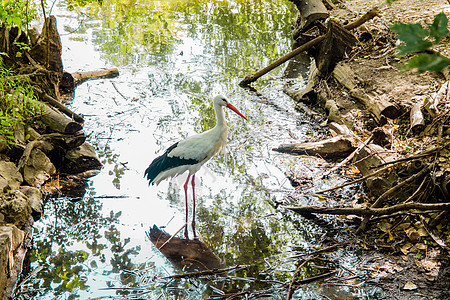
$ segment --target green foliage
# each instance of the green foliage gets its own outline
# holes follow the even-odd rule
[[[37,6],[34,1],[24,0],[2,0],[0,7],[0,22],[7,25],[9,27],[13,26],[17,26],[21,28],[25,26],[32,20],[37,17]]]
[[[427,54],[429,53],[420,53],[425,51],[430,50],[432,46],[437,45],[450,33],[447,27],[448,19],[444,13],[441,13],[435,16],[433,23],[426,28],[419,24],[411,24],[397,23],[391,26],[391,29],[398,34],[398,39],[402,41],[404,44],[398,46],[398,55],[402,56],[410,54],[417,54],[405,64],[405,69],[416,69],[420,72],[429,71],[439,72],[450,64],[450,60],[439,53]]]
[[[41,110],[32,100],[36,99],[32,89],[25,77],[14,77],[13,74],[2,66],[0,60],[0,137],[0,141],[5,140],[8,146],[14,144],[14,133],[18,125],[28,125],[32,123]]]

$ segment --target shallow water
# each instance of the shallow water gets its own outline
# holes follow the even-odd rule
[[[295,172],[311,177],[320,173],[321,160],[310,157],[295,157],[274,152],[272,148],[284,143],[314,139],[320,127],[315,120],[295,110],[291,99],[281,91],[286,80],[302,86],[302,79],[289,79],[284,76],[285,66],[279,67],[254,84],[259,94],[237,87],[243,77],[267,64],[290,50],[291,24],[296,14],[288,1],[277,0],[245,1],[124,1],[103,1],[102,5],[92,4],[73,10],[67,3],[57,2],[52,10],[57,18],[62,41],[64,66],[67,72],[85,71],[114,67],[119,68],[120,76],[116,78],[87,81],[78,87],[70,107],[85,116],[84,129],[104,165],[100,173],[89,180],[89,186],[82,200],[78,202],[63,196],[47,203],[44,217],[36,223],[34,235],[36,251],[32,255],[32,269],[39,271],[23,286],[35,290],[21,296],[34,295],[40,299],[97,299],[103,297],[160,299],[198,299],[238,290],[269,291],[273,298],[285,298],[286,289],[274,289],[275,283],[289,281],[296,266],[296,254],[314,250],[325,234],[324,230],[310,221],[274,209],[273,205],[295,191],[284,173]],[[155,157],[179,139],[205,130],[215,125],[211,101],[216,94],[225,94],[250,121],[246,121],[228,111],[229,137],[226,151],[213,158],[196,174],[197,230],[201,238],[227,266],[251,265],[235,274],[235,278],[217,285],[211,281],[181,280],[161,280],[162,277],[181,273],[154,247],[145,234],[154,224],[172,235],[185,224],[183,185],[186,175],[149,187],[143,176],[144,170]],[[296,295],[304,299],[340,299],[313,284],[300,289]],[[339,254],[342,264],[351,265],[361,262],[357,256],[342,250]],[[330,182],[316,183],[316,189],[331,186],[342,180],[334,176]],[[350,290],[359,297],[366,298],[372,291],[361,288]],[[316,268],[307,268],[305,276],[317,274]],[[305,196],[305,204],[313,200]]]

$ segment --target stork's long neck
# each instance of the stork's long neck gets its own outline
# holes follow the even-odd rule
[[[218,105],[214,105],[214,108],[216,116],[216,123],[215,128],[216,128],[221,131],[224,130],[226,130],[227,126],[225,116],[223,109],[223,107]]]

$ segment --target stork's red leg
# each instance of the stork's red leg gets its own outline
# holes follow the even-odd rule
[[[192,182],[191,180],[193,195],[193,216],[192,227],[194,238],[196,238],[195,221],[195,212],[196,208],[195,191],[195,173],[192,177]]]
[[[184,185],[185,198],[186,222],[185,231],[185,235],[186,239],[189,239],[188,234],[188,230],[187,226],[188,222],[188,202],[187,193],[188,183],[190,178],[190,174],[189,174],[186,181]]]

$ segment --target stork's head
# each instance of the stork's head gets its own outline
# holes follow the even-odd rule
[[[215,97],[213,101],[214,105],[217,105],[221,107],[225,107],[224,106],[230,109],[246,120],[248,121],[248,119],[241,113],[237,110],[237,108],[232,105],[226,96],[220,95],[219,95]]]
[[[227,106],[230,102],[226,96],[221,95],[217,95],[214,99],[213,101],[215,105],[216,104],[220,106]]]

